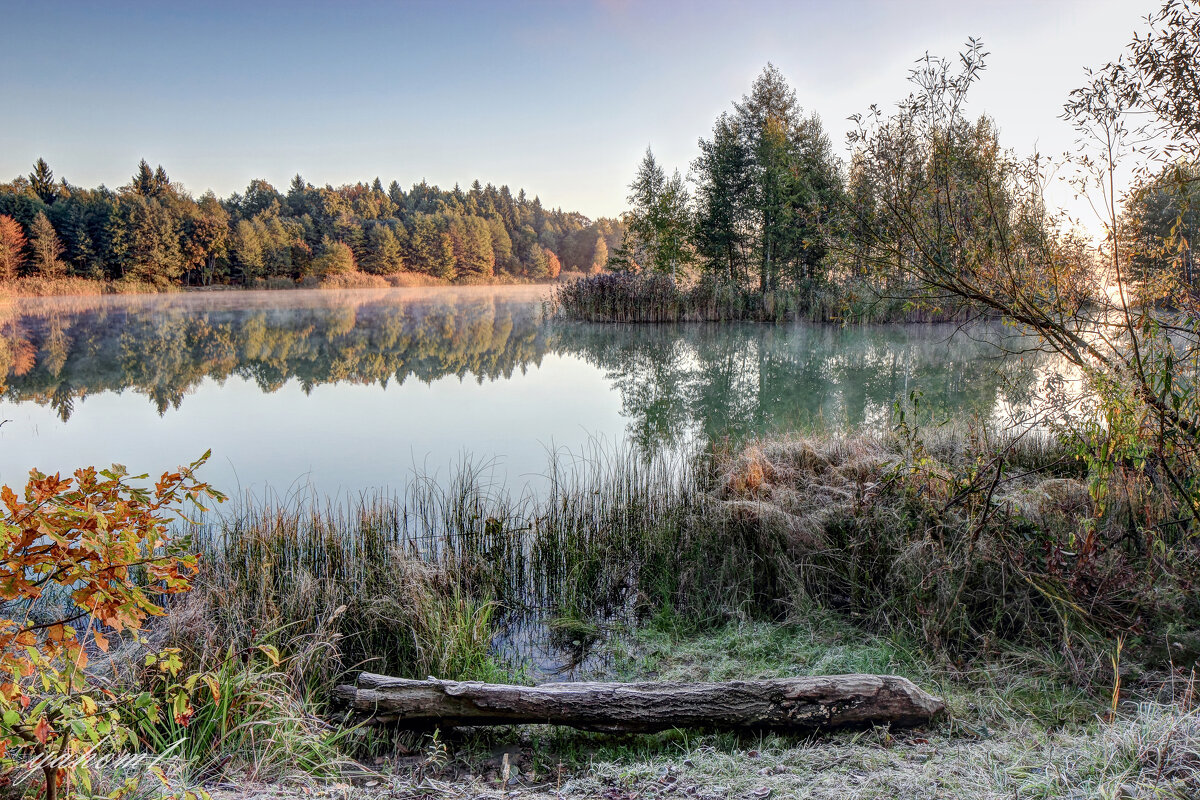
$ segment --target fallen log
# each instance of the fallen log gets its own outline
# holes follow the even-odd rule
[[[416,680],[361,673],[356,684],[336,687],[333,698],[368,724],[394,724],[411,727],[449,727],[545,723],[606,732],[646,732],[687,727],[807,731],[876,725],[913,726],[927,723],[944,710],[944,704],[903,677],[855,674],[707,683],[654,682],[630,683],[590,682],[542,684],[534,687],[434,679]]]

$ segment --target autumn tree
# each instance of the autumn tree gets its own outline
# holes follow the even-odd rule
[[[596,239],[592,255],[590,272],[597,273],[601,271],[605,266],[608,260],[608,248],[603,236],[598,235]]]
[[[322,244],[321,252],[314,261],[314,271],[322,277],[330,275],[346,274],[354,271],[356,265],[352,249],[345,243],[326,238]]]
[[[1176,163],[1136,184],[1125,200],[1120,226],[1129,264],[1129,278],[1138,283],[1139,295],[1146,299],[1160,299],[1168,303],[1195,302],[1200,295],[1200,266],[1197,262],[1195,247],[1200,240],[1200,165]]]
[[[560,274],[562,269],[561,261],[553,251],[545,249],[546,259],[546,277],[552,280],[557,278]]]
[[[1134,100],[1170,88],[1172,71],[1142,75],[1145,87],[1127,94],[1130,65],[1112,64],[1091,73],[1088,83],[1070,96],[1063,115],[1076,126],[1082,156],[1077,159],[1080,192],[1089,192],[1106,235],[1099,247],[1077,234],[1043,203],[1046,167],[1038,157],[1022,158],[998,146],[995,128],[987,118],[971,119],[966,112],[967,95],[983,74],[987,52],[973,39],[956,61],[927,57],[911,76],[916,89],[887,116],[877,108],[861,119],[852,139],[864,181],[876,197],[870,226],[881,264],[903,272],[931,298],[972,309],[983,309],[1021,325],[1087,383],[1092,414],[1082,423],[1081,448],[1101,492],[1112,475],[1127,475],[1169,512],[1172,522],[1136,531],[1155,550],[1192,540],[1200,527],[1200,388],[1195,380],[1200,351],[1195,308],[1159,307],[1132,282],[1118,198],[1112,190],[1124,157],[1133,151],[1149,112],[1168,147],[1187,147],[1198,107],[1141,105]],[[1161,42],[1194,35],[1200,9],[1186,15],[1171,1],[1158,21]],[[1054,420],[1065,424],[1079,409],[1072,409]],[[1139,36],[1130,49],[1136,54],[1145,40]]]
[[[0,214],[0,280],[10,280],[19,275],[26,259],[27,240],[19,223],[10,216]]]
[[[198,204],[185,219],[181,235],[182,254],[187,274],[196,276],[198,283],[209,284],[215,272],[217,260],[226,254],[229,237],[229,215],[210,191],[203,196]]]

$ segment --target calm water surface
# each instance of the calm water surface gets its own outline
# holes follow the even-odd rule
[[[994,343],[999,331],[980,327],[962,334],[947,326],[891,326],[845,329],[829,326],[613,326],[541,323],[544,287],[361,291],[232,292],[157,296],[21,300],[0,309],[0,476],[0,483],[19,484],[31,467],[53,472],[87,464],[123,463],[134,471],[155,473],[213,451],[203,476],[223,491],[284,494],[309,489],[332,495],[403,485],[415,472],[446,474],[465,460],[487,464],[497,484],[536,487],[551,449],[580,454],[599,441],[605,447],[631,446],[648,455],[707,441],[800,427],[886,424],[895,403],[920,390],[924,409],[943,416],[999,417],[1024,403],[1035,384],[1036,364],[1007,356]]]

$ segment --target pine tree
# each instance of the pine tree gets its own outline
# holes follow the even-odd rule
[[[493,252],[495,268],[507,271],[511,271],[514,267],[513,246],[511,238],[500,217],[491,215],[487,220]]]
[[[496,261],[492,240],[492,235],[487,220],[477,216],[468,216],[463,222],[462,256],[459,265],[461,270],[478,278],[492,278]]]
[[[363,270],[370,273],[384,275],[397,273],[403,268],[401,246],[390,226],[386,224],[376,224],[369,229],[365,238],[365,256],[362,262]]]
[[[649,147],[630,186],[629,202],[631,206],[628,218],[630,257],[639,265],[675,275],[678,269],[689,261],[690,199],[682,177],[677,169],[668,181]]]
[[[38,213],[30,227],[29,246],[32,254],[31,265],[34,274],[46,278],[55,278],[65,275],[66,265],[61,259],[64,248],[52,224],[44,213]]]
[[[527,274],[531,277],[537,279],[542,279],[548,276],[550,267],[547,251],[537,243],[533,243],[530,248],[529,253],[529,262],[527,268]]]
[[[709,272],[736,285],[741,285],[745,279],[745,262],[748,246],[747,225],[752,197],[752,181],[750,159],[737,122],[726,113],[715,122],[712,139],[699,141],[700,155],[691,165],[696,179],[696,214],[694,239],[698,255]]]
[[[54,182],[53,172],[43,158],[38,158],[34,165],[33,171],[28,176],[31,188],[45,204],[49,205],[54,203],[58,196],[58,189]]]
[[[453,280],[456,275],[455,267],[456,263],[452,238],[449,233],[442,232],[438,237],[433,272],[435,276],[448,280]]]
[[[11,216],[0,214],[0,280],[10,280],[18,276],[26,260],[26,253],[27,241],[20,224]]]
[[[155,185],[154,174],[147,162],[143,158],[139,163],[138,170],[135,174],[132,181],[132,188],[136,193],[145,197],[153,196],[155,192]]]
[[[120,197],[110,221],[112,240],[111,252],[122,276],[161,286],[172,284],[183,274],[184,258],[180,248],[181,234],[181,221],[168,206],[155,197],[147,197],[137,193],[127,193]]]

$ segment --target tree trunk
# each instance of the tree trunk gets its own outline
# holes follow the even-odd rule
[[[640,683],[551,683],[534,687],[437,680],[409,680],[362,672],[355,686],[341,685],[334,690],[334,699],[350,708],[355,714],[373,724],[394,723],[411,727],[540,723],[611,732],[646,732],[682,727],[737,729],[816,730],[884,724],[911,726],[927,723],[944,710],[944,704],[902,677],[857,674],[709,683],[648,682]]]

